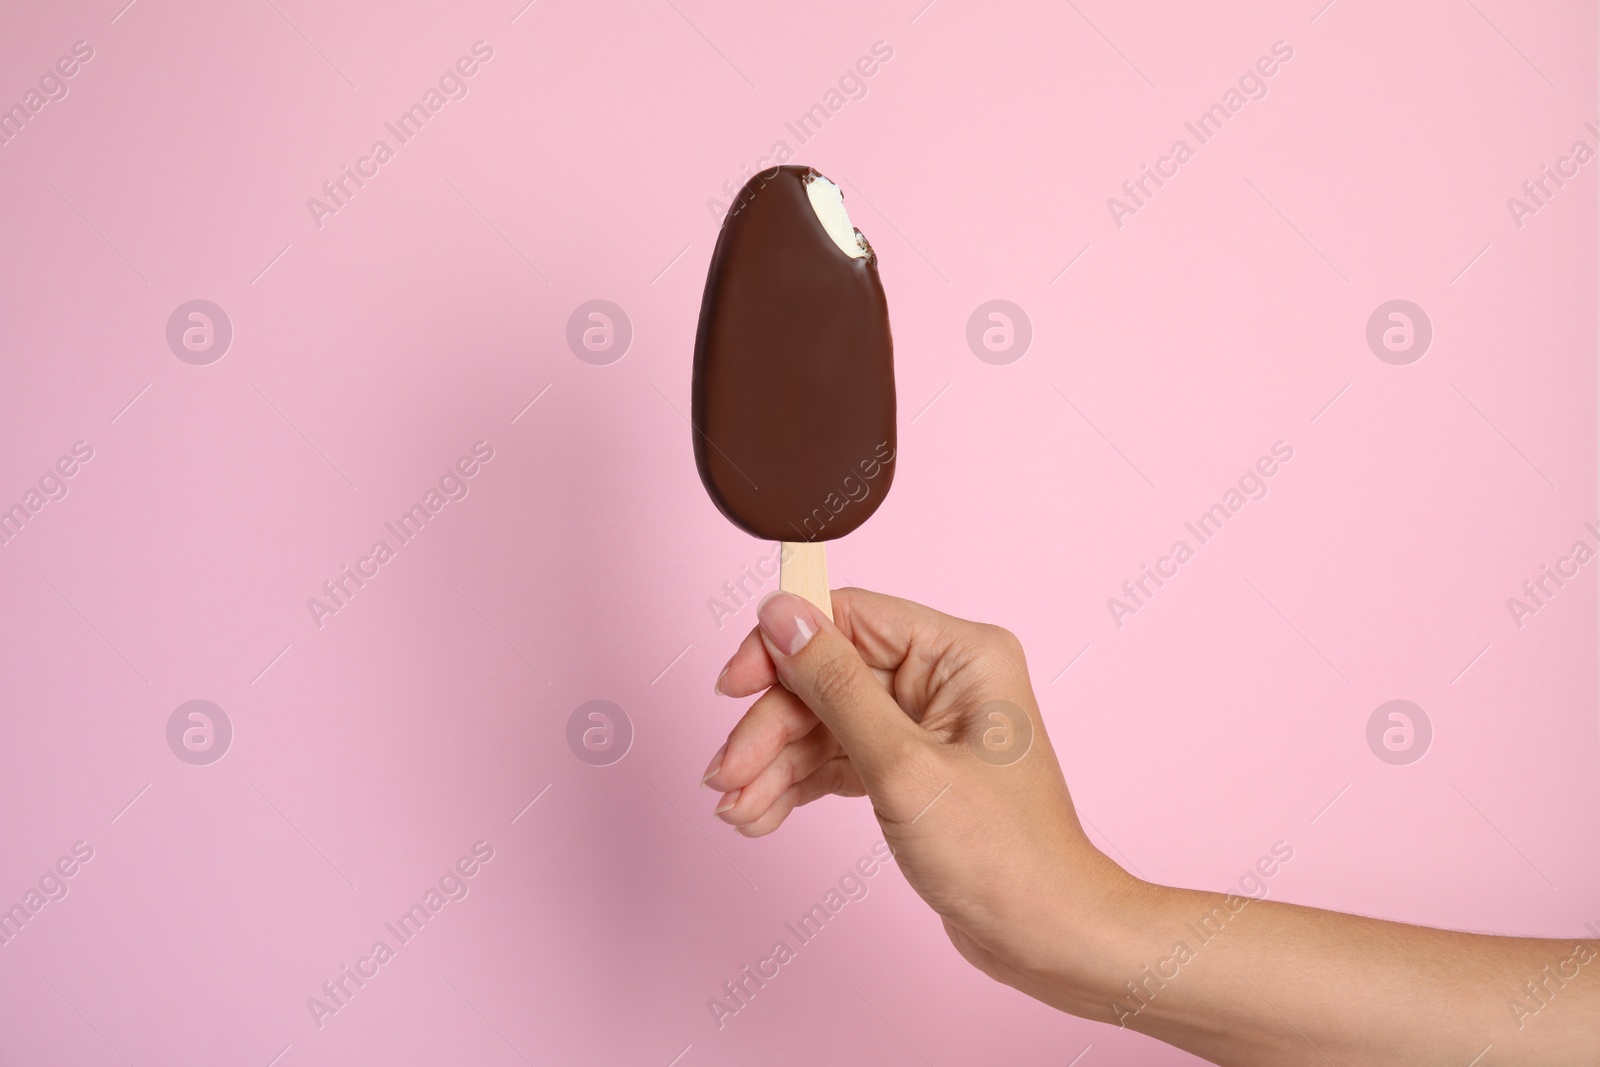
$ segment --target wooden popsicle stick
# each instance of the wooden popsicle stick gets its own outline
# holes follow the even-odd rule
[[[824,542],[782,542],[780,557],[780,590],[803,597],[820,609],[829,619],[833,619],[827,572]]]

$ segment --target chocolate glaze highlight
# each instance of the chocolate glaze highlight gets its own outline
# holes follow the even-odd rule
[[[896,416],[891,333],[875,254],[853,259],[831,240],[808,200],[805,184],[818,173],[808,167],[784,166],[754,176],[741,192],[723,225],[708,271],[697,332],[692,394],[695,458],[701,478],[714,503],[735,525],[760,538],[784,541],[827,541],[852,532],[876,511],[891,485],[896,447]]]

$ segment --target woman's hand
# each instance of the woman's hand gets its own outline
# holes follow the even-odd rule
[[[704,782],[723,793],[715,812],[748,837],[775,831],[794,808],[828,794],[870,797],[887,842],[912,887],[942,916],[949,937],[963,956],[988,974],[1069,1010],[1087,1008],[1063,999],[1063,978],[1088,977],[1112,921],[1146,888],[1092,847],[1080,827],[1038,710],[1019,641],[999,627],[964,621],[907,601],[848,588],[832,592],[836,624],[796,595],[776,593],[760,604],[758,627],[746,638],[717,681],[717,692],[734,698],[761,694],[712,760]]]

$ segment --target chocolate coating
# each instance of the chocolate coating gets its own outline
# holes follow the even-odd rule
[[[692,394],[695,457],[702,481],[716,506],[734,523],[759,538],[784,541],[827,541],[852,532],[877,510],[892,482],[896,444],[896,411],[890,326],[875,254],[855,259],[835,245],[811,206],[805,184],[816,172],[809,167],[783,166],[750,179],[724,221],[708,272],[697,333]]]

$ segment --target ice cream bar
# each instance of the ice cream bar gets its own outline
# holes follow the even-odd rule
[[[732,522],[757,537],[784,542],[781,584],[829,610],[821,543],[851,533],[876,511],[891,485],[896,447],[896,414],[891,337],[886,302],[873,251],[863,235],[851,225],[839,187],[809,167],[786,165],[758,174],[744,186],[725,219],[711,261],[700,313],[693,371],[692,417],[697,468],[711,499]]]

